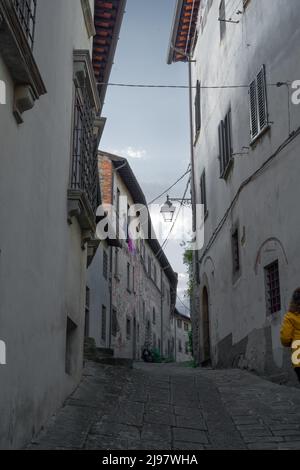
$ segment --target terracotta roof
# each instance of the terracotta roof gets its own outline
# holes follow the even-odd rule
[[[187,60],[187,55],[191,54],[195,36],[198,17],[201,0],[177,0],[177,2],[171,35],[168,57],[168,63],[171,64],[172,62],[185,61]],[[186,55],[181,54],[177,50],[184,51]]]
[[[97,83],[107,83],[110,75],[120,31],[121,26],[126,4],[126,0],[95,0],[95,9],[94,20],[96,32],[93,45],[93,65]],[[98,88],[102,105],[103,105],[107,86],[103,85],[99,85]]]

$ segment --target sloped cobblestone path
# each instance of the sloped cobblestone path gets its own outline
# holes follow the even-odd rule
[[[174,364],[167,365],[137,364],[133,370],[98,365],[93,363],[88,363],[81,384],[57,415],[51,419],[46,428],[28,448],[33,449],[102,449],[116,450],[123,449],[161,450],[242,449],[300,449],[300,389],[277,385],[240,370],[221,370],[194,369]]]

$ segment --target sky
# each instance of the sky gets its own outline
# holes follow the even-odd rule
[[[103,114],[108,119],[101,143],[101,149],[127,158],[149,202],[164,191],[186,171],[190,161],[188,89],[148,89],[108,87]],[[175,10],[175,0],[127,0],[127,4],[111,76],[110,83],[177,85],[188,85],[188,74],[187,65],[182,63],[167,65],[167,54],[172,22]],[[186,268],[183,263],[183,251],[181,240],[175,241],[171,240],[166,247],[165,252],[173,268],[179,275],[178,297],[188,306],[188,299],[184,298],[187,280]],[[188,180],[188,176],[169,193],[171,197],[182,198]],[[178,309],[184,313],[189,313],[178,300]],[[165,196],[158,201],[162,205],[167,200]],[[166,226],[167,233],[172,228],[170,224]]]

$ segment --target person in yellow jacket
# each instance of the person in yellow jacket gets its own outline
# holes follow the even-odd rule
[[[300,288],[297,288],[294,292],[290,303],[289,310],[284,317],[281,328],[280,334],[281,342],[284,347],[292,348],[292,362],[297,376],[300,383]]]

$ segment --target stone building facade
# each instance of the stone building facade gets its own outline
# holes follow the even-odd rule
[[[96,209],[100,202],[100,193],[97,169],[97,151],[104,123],[101,114],[105,90],[98,82],[111,71],[113,49],[119,36],[112,34],[104,68],[98,50],[102,42],[103,8],[111,18],[111,27],[122,19],[124,3],[113,0],[110,4],[97,0],[81,0],[23,1],[0,0],[0,81],[5,84],[5,103],[0,105],[0,133],[1,147],[0,198],[2,202],[0,209],[0,336],[6,347],[6,365],[0,365],[0,448],[19,448],[27,443],[77,386],[82,374],[86,292],[86,269],[95,252]]]
[[[191,319],[181,313],[176,309],[175,309],[173,329],[174,329],[174,336],[176,348],[175,357],[176,362],[184,362],[188,361],[192,359],[190,348],[190,341],[189,336],[192,330]]]
[[[158,350],[163,357],[174,357],[172,329],[172,319],[176,302],[177,282],[177,276],[172,269],[156,238],[148,239],[130,240],[128,236],[122,238],[120,232],[126,233],[128,222],[128,209],[134,204],[141,204],[147,206],[145,197],[137,181],[127,160],[101,151],[98,158],[101,188],[102,192],[102,202],[113,207],[120,225],[115,238],[102,241],[98,250],[102,253],[98,261],[96,256],[91,266],[93,270],[89,277],[89,282],[99,286],[98,291],[103,288],[103,276],[95,280],[96,269],[93,265],[98,264],[98,272],[103,270],[103,251],[107,263],[109,286],[107,286],[110,296],[108,309],[103,308],[103,303],[96,289],[91,290],[91,305],[98,295],[99,298],[90,311],[91,325],[96,323],[92,318],[102,318],[101,323],[103,328],[107,328],[106,345],[114,350],[115,357],[139,360],[145,346]],[[94,337],[97,345],[104,346],[100,339],[106,335],[102,331],[90,327],[89,336]],[[147,223],[152,223],[147,215]],[[122,212],[122,203],[125,210]]]
[[[298,285],[299,269],[298,242],[300,231],[297,203],[299,196],[298,174],[300,169],[298,154],[300,115],[300,107],[292,102],[292,82],[300,77],[298,54],[300,42],[300,10],[298,0],[276,0],[272,1],[248,0],[235,7],[230,0],[177,1],[169,54],[169,62],[193,60],[190,64],[192,74],[193,96],[194,191],[195,201],[205,207],[205,241],[203,249],[196,256],[196,282],[193,312],[195,354],[199,363],[211,362],[217,366],[237,366],[268,375],[293,377],[289,352],[281,347],[279,333],[281,321],[288,307],[291,294]],[[184,32],[184,20],[188,17],[192,28]]]

